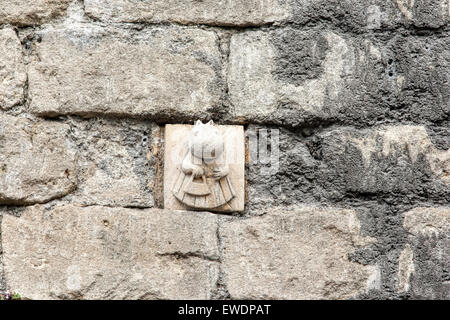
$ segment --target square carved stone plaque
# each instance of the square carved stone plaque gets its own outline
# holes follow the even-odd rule
[[[205,124],[198,120],[194,125],[165,125],[164,183],[164,207],[168,209],[195,210],[222,212],[236,212],[244,210],[245,192],[244,187],[245,157],[244,126],[216,125],[211,121]]]

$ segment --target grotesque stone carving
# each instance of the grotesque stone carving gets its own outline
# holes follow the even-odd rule
[[[219,126],[210,121],[205,124],[197,120],[193,126],[185,125],[166,125],[166,141],[165,158],[164,197],[165,207],[173,209],[186,209],[216,211],[242,211],[244,207],[244,135],[242,126]]]
[[[173,189],[173,193],[178,200],[189,207],[197,209],[213,209],[223,206],[235,197],[235,195],[232,184],[228,178],[229,169],[224,158],[224,142],[222,136],[212,120],[205,125],[200,121],[196,122],[191,135],[188,141],[188,149],[185,157],[181,165],[181,171]]]

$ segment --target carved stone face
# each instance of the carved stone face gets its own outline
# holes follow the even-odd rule
[[[164,171],[164,207],[169,209],[184,210],[196,210],[222,212],[239,212],[244,210],[245,204],[245,138],[243,126],[216,125],[211,122],[204,124],[199,120],[194,125],[174,124],[166,124],[164,136],[165,140]]]
[[[220,133],[217,127],[215,127],[212,120],[207,123],[208,124],[204,124],[200,121],[197,121],[192,131],[192,134],[189,140],[189,148],[192,155],[196,158],[201,159],[207,164],[213,163],[223,152],[224,146],[223,138]]]

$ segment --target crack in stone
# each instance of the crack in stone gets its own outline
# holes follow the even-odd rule
[[[172,257],[178,260],[179,259],[184,259],[197,258],[202,259],[206,261],[216,262],[220,262],[220,261],[219,257],[215,256],[209,256],[202,253],[196,252],[186,252],[175,251],[171,252],[157,252],[156,255],[162,257]]]

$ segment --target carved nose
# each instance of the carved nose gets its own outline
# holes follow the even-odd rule
[[[206,160],[214,160],[216,157],[216,150],[214,149],[210,150],[204,150],[203,153],[203,159]]]

